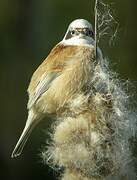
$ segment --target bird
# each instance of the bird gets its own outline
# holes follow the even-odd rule
[[[28,111],[28,117],[23,131],[12,153],[11,157],[13,158],[19,156],[22,152],[25,145],[32,131],[41,120],[46,118],[50,116],[52,117],[57,115],[57,112],[61,112],[70,99],[72,99],[79,93],[80,93],[90,77],[93,69],[93,61],[95,49],[95,44],[93,28],[90,22],[84,19],[76,19],[70,23],[63,39],[63,40],[58,43],[51,51],[47,57],[37,69],[33,74],[28,88],[28,94],[29,98],[27,107]],[[102,54],[99,52],[100,56]]]

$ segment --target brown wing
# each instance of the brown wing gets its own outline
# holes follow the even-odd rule
[[[76,49],[76,47],[72,46],[71,47],[62,45],[63,44],[59,44],[55,46],[49,55],[44,61],[38,68],[34,73],[31,79],[31,81],[28,89],[29,97],[28,108],[30,109],[35,103],[43,93],[47,91],[54,80],[54,79],[58,77],[64,69],[65,67],[66,62],[73,56]]]

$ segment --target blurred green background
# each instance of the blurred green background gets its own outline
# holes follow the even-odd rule
[[[11,153],[18,139],[25,124],[27,116],[27,111],[26,107],[28,98],[26,90],[33,72],[48,54],[52,47],[62,39],[69,23],[76,18],[84,18],[94,23],[94,18],[93,10],[94,0],[70,0],[68,1],[62,0],[0,0],[0,81],[1,85],[0,92],[0,139],[0,179],[9,180],[26,180],[30,179],[51,180],[55,180],[56,172],[41,163],[41,160],[38,155],[42,144],[47,140],[44,131],[50,127],[49,122],[44,122],[35,129],[24,150],[23,155],[16,159],[10,159]],[[137,0],[126,0],[122,1],[118,0],[105,0],[105,2],[113,2],[115,9],[114,10],[116,19],[120,22],[120,31],[115,46],[109,47],[107,43],[101,44],[101,47],[104,51],[106,56],[110,58],[110,64],[112,64],[113,69],[119,73],[122,79],[130,79],[137,88],[137,9],[136,11],[137,4]]]

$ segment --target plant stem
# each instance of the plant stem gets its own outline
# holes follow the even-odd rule
[[[98,27],[98,0],[95,0],[95,9],[94,7],[95,15],[95,58],[97,61],[97,51],[98,39],[97,35]]]

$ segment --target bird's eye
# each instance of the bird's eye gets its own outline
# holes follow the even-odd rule
[[[72,30],[71,33],[71,35],[74,35],[75,34],[75,30]]]
[[[88,30],[87,33],[88,36],[92,37],[93,36],[93,32],[90,30]]]

